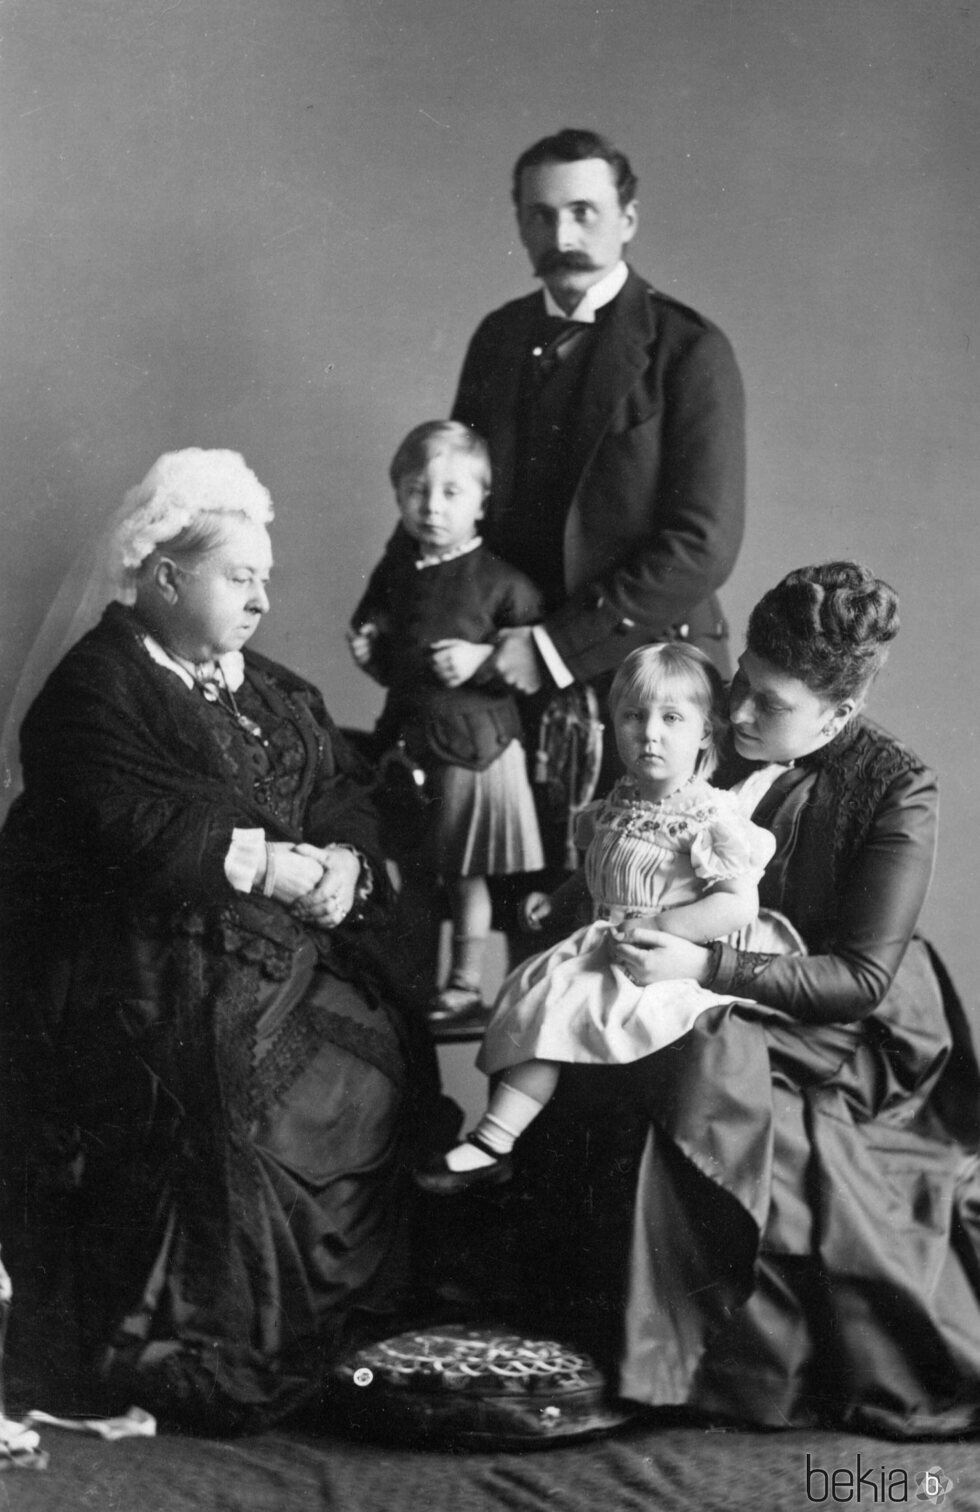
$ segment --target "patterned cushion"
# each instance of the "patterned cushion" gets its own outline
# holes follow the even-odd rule
[[[579,1350],[549,1339],[529,1338],[500,1329],[449,1325],[404,1333],[360,1349],[334,1370],[332,1398],[340,1424],[357,1432],[387,1440],[477,1448],[526,1448],[612,1430],[628,1420],[632,1412],[606,1400],[604,1379],[593,1361]]]

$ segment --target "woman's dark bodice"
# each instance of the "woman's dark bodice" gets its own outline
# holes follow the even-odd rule
[[[269,839],[348,844],[381,862],[376,821],[360,763],[333,726],[316,690],[302,679],[253,652],[245,652],[246,679],[233,696],[241,714],[261,727],[264,745],[247,733],[226,709],[210,702],[148,656],[132,613],[113,604],[100,623],[60,664],[30,711],[21,734],[26,791],[12,811],[5,836],[8,852],[17,835],[30,831],[31,855],[49,854],[60,873],[77,872],[79,896],[117,896],[127,914],[233,903],[237,897],[224,871],[235,828],[262,828]]]
[[[211,723],[213,737],[236,780],[251,789],[257,801],[284,825],[301,829],[310,773],[324,757],[323,735],[315,726],[308,707],[276,685],[274,679],[251,666],[231,705],[226,694],[219,703],[207,703],[205,716]],[[260,737],[253,734],[234,718],[235,710],[261,731]]]
[[[771,787],[752,817],[775,833],[778,847],[759,890],[762,906],[784,913],[801,932],[810,953],[807,957],[757,955],[724,947],[711,988],[752,998],[810,1023],[860,1019],[879,1005],[889,987],[917,923],[931,877],[935,850],[938,795],[935,777],[909,749],[870,723],[859,718],[826,746],[802,759]],[[723,786],[732,784],[745,770],[734,765],[722,775]]]

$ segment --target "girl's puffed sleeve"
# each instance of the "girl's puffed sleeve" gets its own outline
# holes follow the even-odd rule
[[[713,815],[700,829],[691,846],[691,863],[696,876],[707,882],[727,881],[747,878],[758,883],[774,853],[776,843],[774,835],[756,824],[735,809],[725,810]]]

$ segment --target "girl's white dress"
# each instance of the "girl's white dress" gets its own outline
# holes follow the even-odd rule
[[[593,903],[594,921],[513,971],[501,987],[476,1065],[488,1075],[531,1059],[621,1065],[653,1053],[685,1034],[705,1008],[734,1001],[731,995],[719,996],[689,979],[638,986],[612,963],[606,947],[609,931],[625,919],[649,915],[700,899],[714,882],[749,877],[758,882],[775,849],[774,835],[753,823],[744,813],[737,794],[712,787],[697,775],[675,793],[656,803],[640,799],[634,780],[624,777],[607,798],[591,805],[581,813],[577,842],[586,849],[585,875]]]

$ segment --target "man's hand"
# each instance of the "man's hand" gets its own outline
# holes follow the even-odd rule
[[[532,694],[538,692],[544,684],[543,664],[537,650],[531,628],[527,626],[507,628],[499,633],[494,654],[493,669],[506,685],[524,694]]]
[[[522,924],[525,929],[532,932],[537,932],[541,930],[544,923],[554,910],[550,895],[540,891],[536,891],[529,894],[523,901],[520,908],[520,915]]]
[[[466,683],[494,651],[493,646],[458,639],[448,638],[433,642],[430,647],[432,667],[440,681],[452,688]]]

